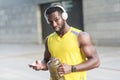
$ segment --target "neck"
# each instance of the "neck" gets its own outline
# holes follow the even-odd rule
[[[61,37],[63,37],[64,34],[67,33],[70,27],[68,24],[65,24],[65,26],[63,30],[64,31],[61,31],[60,33],[56,33]]]

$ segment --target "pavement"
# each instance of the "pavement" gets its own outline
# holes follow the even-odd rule
[[[28,67],[28,63],[29,64],[36,60],[42,60],[45,47],[44,49],[44,44],[39,45],[35,44],[0,44],[0,76],[0,80],[49,80],[49,72],[47,71],[35,71],[32,69]],[[120,78],[120,62],[119,64],[120,58],[120,46],[116,47],[104,46],[96,46],[97,51],[100,58],[101,64],[99,68],[93,69],[88,71],[87,80],[119,80]]]

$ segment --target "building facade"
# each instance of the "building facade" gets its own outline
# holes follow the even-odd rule
[[[77,15],[74,20],[73,17],[69,17],[70,21],[67,22],[73,23],[70,25],[77,26],[79,27],[76,27],[84,30],[89,33],[92,37],[94,44],[99,46],[119,46],[120,44],[120,20],[120,1],[118,0],[9,0],[11,1],[4,0],[0,0],[0,43],[18,43],[16,44],[25,43],[23,44],[27,43],[32,44],[39,43],[39,44],[43,43],[44,39],[49,33],[47,33],[44,27],[43,16],[43,10],[44,10],[42,6],[46,4],[58,3],[58,2],[63,4],[63,5],[68,11],[70,16],[74,15],[75,14]],[[73,4],[74,4],[73,9],[73,10],[71,9]],[[51,32],[53,31],[49,30],[47,31]],[[74,8],[78,7],[79,8],[75,9]],[[70,4],[72,5],[67,5]],[[75,10],[77,11],[72,11]],[[71,20],[73,19],[74,21]]]
[[[90,33],[93,38],[95,44],[98,45],[113,46],[120,46],[120,26],[119,28],[120,24],[120,0],[83,0],[84,10],[83,8],[84,12],[84,20],[85,30]]]

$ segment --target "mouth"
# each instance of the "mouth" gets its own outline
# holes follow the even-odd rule
[[[54,29],[55,31],[59,31],[59,27],[55,27]]]

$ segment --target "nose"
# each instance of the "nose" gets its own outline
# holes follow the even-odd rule
[[[55,27],[57,26],[57,23],[54,21],[53,20],[52,26]]]

